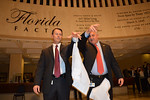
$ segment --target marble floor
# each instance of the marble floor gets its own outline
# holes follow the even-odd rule
[[[150,91],[146,91],[148,92],[144,92],[140,94],[138,93],[133,94],[135,93],[129,93],[125,95],[121,94],[123,95],[114,95],[114,100],[150,100]]]
[[[150,100],[150,90],[139,94],[136,90],[134,94],[132,90],[133,89],[128,89],[128,93],[126,94],[120,94],[114,95],[114,99],[112,100]],[[82,97],[84,98],[82,100],[87,100],[86,97]],[[76,99],[69,99],[71,100],[75,100]],[[81,100],[81,99],[77,99],[77,100]]]
[[[146,92],[144,92],[140,94],[138,93],[137,88],[134,94],[132,88],[127,88],[127,91],[123,92],[122,92],[123,90],[120,91],[118,95],[117,93],[115,94],[116,89],[114,92],[114,99],[112,100],[150,100],[150,90]],[[42,92],[39,96],[35,95],[36,94],[32,92],[31,94],[31,92],[27,92],[26,94],[25,92],[25,99],[28,100],[43,100],[43,95]],[[13,97],[14,93],[7,93],[3,94],[0,94],[0,100],[13,100]],[[74,97],[74,91],[71,91],[71,93],[70,100],[75,100]],[[82,95],[83,98],[82,99],[83,100],[87,100],[85,96]],[[21,100],[19,97],[18,100]],[[81,99],[77,99],[77,100],[81,100]]]

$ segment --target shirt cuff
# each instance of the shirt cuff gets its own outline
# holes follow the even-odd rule
[[[88,38],[89,36],[89,34],[85,32],[85,37]]]
[[[78,42],[80,40],[77,38],[73,37],[72,40],[74,42]]]

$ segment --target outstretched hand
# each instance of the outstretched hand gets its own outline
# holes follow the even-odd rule
[[[72,37],[79,38],[81,41],[81,38],[80,33],[82,32],[71,32],[73,33],[69,36],[67,37],[70,38],[74,38]]]
[[[92,24],[86,32],[88,34],[92,32],[97,32],[97,30],[100,24],[94,24],[93,26]]]

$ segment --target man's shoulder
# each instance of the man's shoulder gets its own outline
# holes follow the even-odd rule
[[[50,46],[43,49],[41,50],[45,52],[46,51],[50,50],[51,47],[52,49],[52,45],[50,45]]]
[[[110,47],[110,45],[102,42],[100,42],[100,45],[104,47]]]
[[[99,42],[101,46],[104,46],[109,47],[111,46],[107,44],[100,41]],[[87,45],[90,46],[94,46],[92,43],[88,42],[87,41]]]

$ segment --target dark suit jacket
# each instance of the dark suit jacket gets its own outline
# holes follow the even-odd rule
[[[52,78],[54,65],[54,58],[53,49],[53,45],[50,46],[50,47],[43,50],[42,51],[40,58],[38,63],[36,72],[35,77],[34,85],[39,85],[40,87],[41,83],[41,80],[43,80],[43,93],[48,93],[50,89],[51,85]],[[70,45],[66,46],[65,46],[61,44],[60,49],[60,54],[62,58],[65,63],[66,71],[66,77],[65,77],[67,81],[68,89],[71,86],[72,82],[71,71],[71,67],[69,63],[69,60],[68,60],[70,56],[72,53],[72,48],[73,44],[71,43]]]
[[[82,53],[84,57],[84,61],[83,62],[88,74],[89,75],[92,69],[94,62],[96,58],[97,52],[96,47],[92,44],[88,42],[87,43],[87,39],[84,34],[83,32],[82,36],[82,40],[79,41],[78,45],[79,49]],[[121,78],[123,77],[120,69],[116,60],[115,59],[111,49],[109,45],[105,44],[100,42],[102,49],[104,57],[104,61],[105,60],[108,71],[108,78],[112,86],[113,82],[112,77],[112,71],[113,71],[116,77],[117,78]]]

